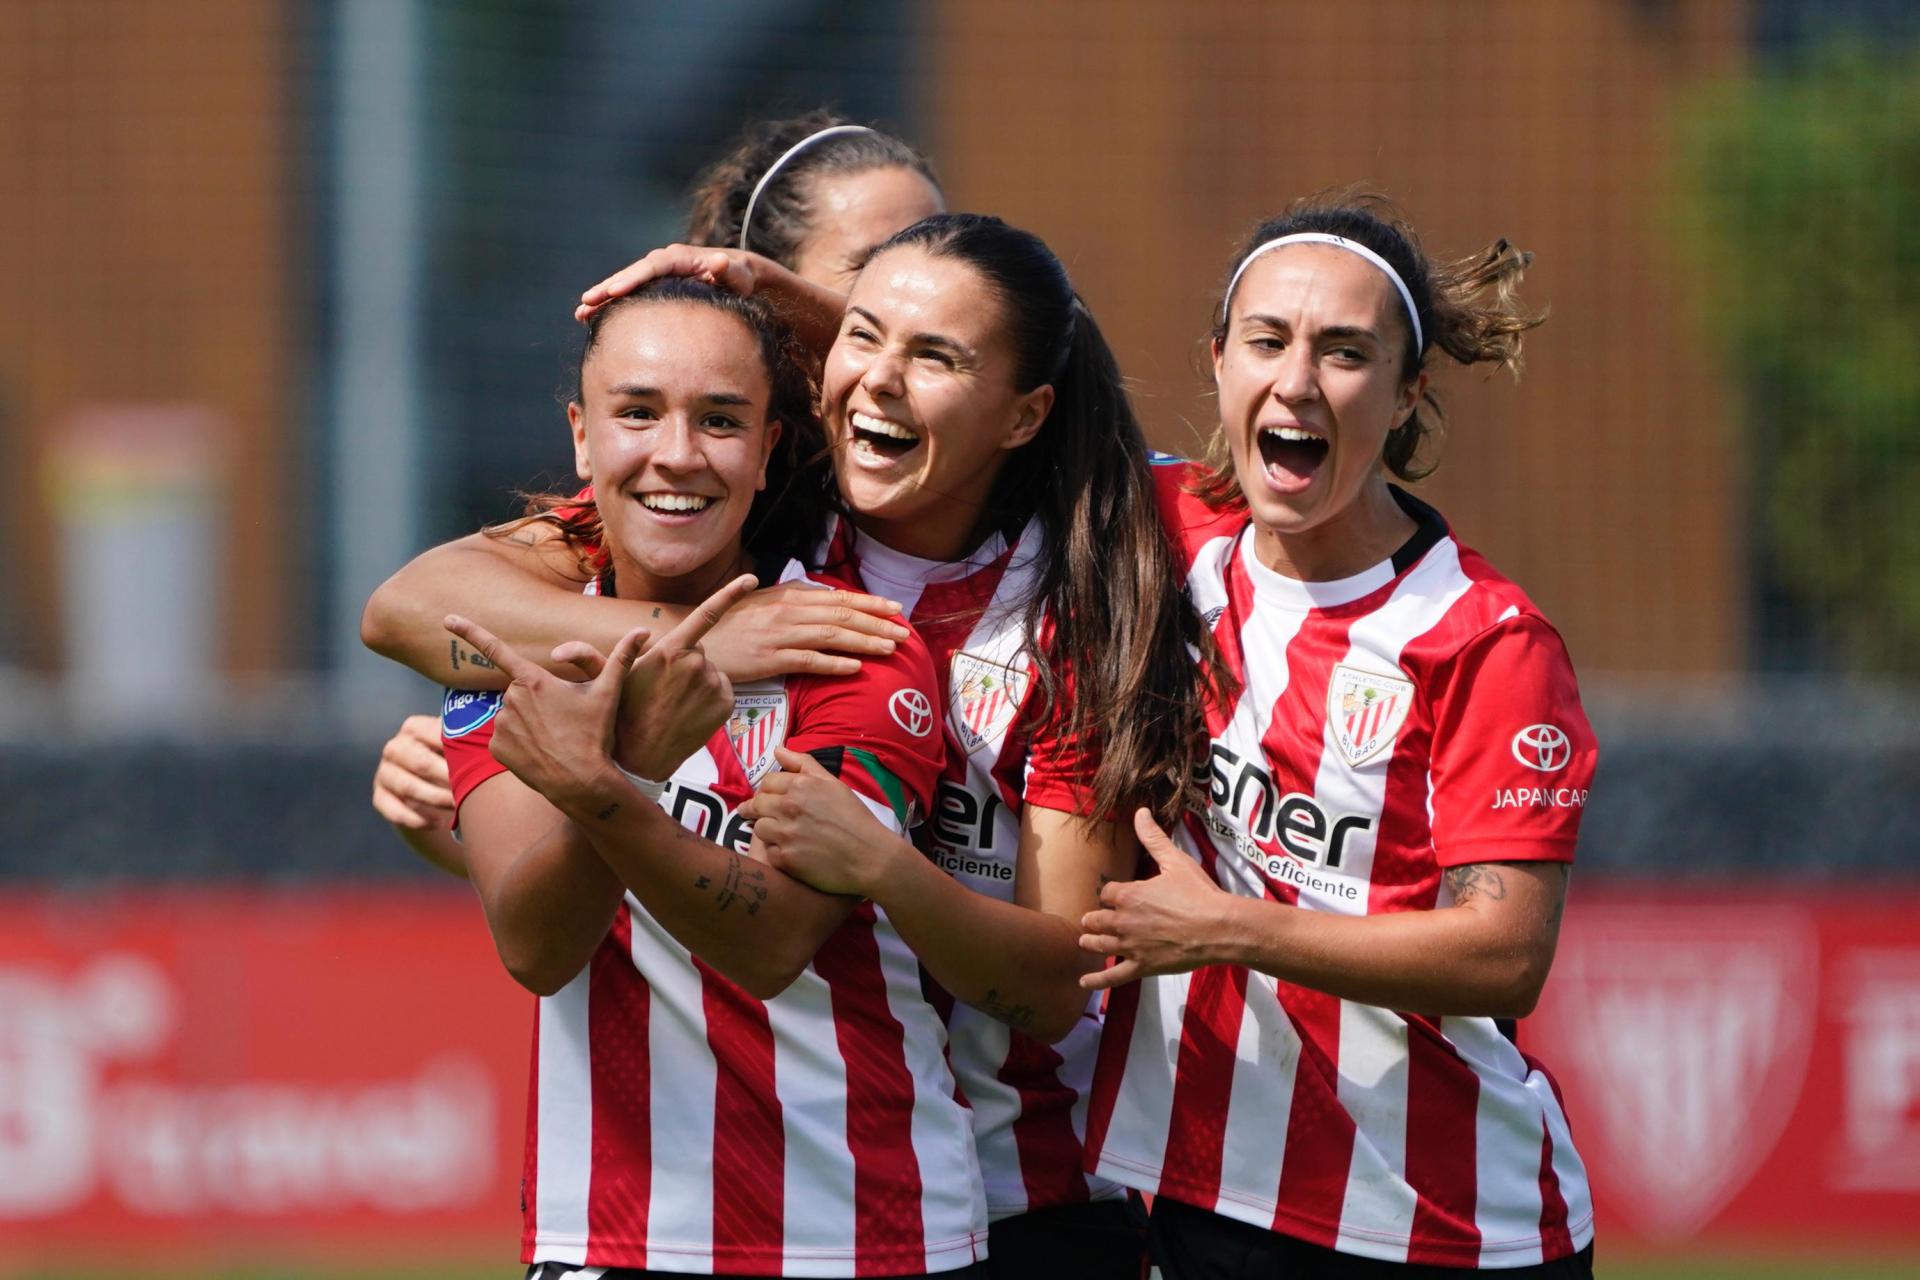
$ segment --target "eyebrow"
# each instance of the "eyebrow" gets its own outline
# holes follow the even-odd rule
[[[1371,329],[1361,326],[1344,325],[1327,327],[1318,331],[1317,336],[1324,339],[1362,338],[1381,343],[1379,335]],[[1274,328],[1291,329],[1293,325],[1278,317],[1265,314],[1249,314],[1242,317],[1243,324],[1264,324]]]
[[[753,401],[748,397],[735,392],[707,392],[695,398],[702,402],[715,405],[751,407]],[[608,395],[635,398],[661,398],[663,393],[657,388],[639,384],[619,384],[608,388]]]
[[[918,344],[940,346],[956,352],[969,359],[975,357],[975,352],[964,344],[944,335],[924,331],[911,334],[911,341]],[[877,328],[885,328],[884,324],[873,313],[862,307],[849,305],[849,313],[858,314]]]

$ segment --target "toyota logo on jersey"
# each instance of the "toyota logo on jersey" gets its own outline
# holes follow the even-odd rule
[[[926,694],[918,689],[907,688],[896,691],[889,700],[889,711],[893,719],[909,733],[917,737],[927,736],[931,729],[932,719],[932,705]]]
[[[1542,772],[1555,772],[1565,767],[1571,758],[1571,745],[1567,734],[1556,726],[1548,724],[1535,724],[1522,729],[1512,738],[1511,749],[1516,760],[1525,767]]]

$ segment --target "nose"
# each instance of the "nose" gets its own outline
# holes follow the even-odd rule
[[[873,399],[898,398],[904,393],[903,366],[901,355],[889,349],[883,349],[872,354],[862,371],[859,380],[859,386]]]
[[[1310,401],[1318,396],[1318,366],[1309,342],[1295,341],[1288,345],[1281,357],[1280,365],[1275,374],[1272,393],[1280,402],[1289,404]]]
[[[689,416],[683,413],[672,413],[653,432],[653,448],[649,462],[659,470],[681,473],[697,470],[703,461],[697,433]]]

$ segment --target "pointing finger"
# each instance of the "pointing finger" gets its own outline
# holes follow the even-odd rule
[[[744,574],[729,582],[692,610],[690,614],[661,641],[661,648],[681,650],[691,649],[718,623],[727,611],[757,588],[757,580],[752,574]]]
[[[485,628],[460,615],[448,615],[443,622],[445,629],[467,641],[470,646],[508,675],[511,680],[519,681],[538,675],[542,669],[528,661]]]

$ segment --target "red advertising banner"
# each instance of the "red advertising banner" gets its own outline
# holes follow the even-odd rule
[[[1640,893],[1594,892],[1578,882],[1542,1007],[1521,1027],[1522,1046],[1545,1062],[1563,1086],[1578,1145],[1590,1165],[1600,1228],[1609,1244],[1744,1248],[1822,1244],[1860,1248],[1920,1245],[1920,889],[1864,885],[1729,892],[1715,885]]]
[[[0,894],[0,1275],[51,1263],[195,1267],[235,1259],[398,1265],[422,1259],[512,1262],[518,1247],[518,1185],[532,1001],[499,967],[471,894],[450,888],[135,891]],[[1520,1038],[1558,1077],[1595,1185],[1605,1246],[1679,1248],[1831,1242],[1913,1247],[1920,1231],[1920,888],[1626,893],[1579,885],[1545,1001]]]
[[[204,1268],[221,1261],[488,1259],[511,1266],[518,1253],[517,1196],[533,998],[512,982],[495,959],[477,902],[463,885],[409,889],[168,890],[0,894],[0,1273],[24,1273],[39,1264]]]

